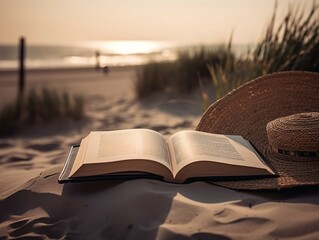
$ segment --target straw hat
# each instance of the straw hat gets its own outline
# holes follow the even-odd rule
[[[251,142],[277,172],[278,176],[272,177],[223,181],[214,181],[213,183],[229,188],[250,190],[290,188],[300,186],[319,185],[319,73],[290,71],[272,74],[260,77],[245,84],[231,92],[210,106],[201,118],[196,130],[206,132],[224,134],[233,134],[242,136]]]

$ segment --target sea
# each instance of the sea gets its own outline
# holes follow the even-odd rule
[[[67,68],[95,67],[98,61],[101,66],[122,66],[141,65],[151,61],[173,61],[177,58],[180,51],[198,48],[204,45],[196,44],[182,44],[173,42],[161,41],[87,41],[85,42],[74,42],[70,43],[45,45],[41,44],[30,44],[26,43],[25,50],[25,65],[27,69],[44,69]],[[18,68],[18,44],[14,45],[6,45],[2,44],[0,47],[0,71],[7,70],[14,70]],[[238,55],[243,54],[248,50],[248,45],[235,45],[233,48]],[[209,47],[217,49],[223,45],[214,44],[210,44]]]

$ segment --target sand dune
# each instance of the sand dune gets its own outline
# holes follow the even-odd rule
[[[71,145],[76,144],[92,130],[106,130],[132,128],[149,128],[159,131],[165,135],[184,129],[194,129],[201,115],[200,104],[195,94],[181,101],[168,96],[159,94],[142,101],[137,101],[132,93],[133,69],[116,69],[108,75],[92,72],[73,72],[63,73],[55,71],[36,73],[39,75],[29,75],[29,87],[33,84],[38,87],[45,82],[59,89],[66,89],[70,92],[84,94],[87,102],[86,109],[86,118],[80,122],[66,120],[30,126],[10,137],[0,139],[0,239],[26,238],[61,239],[317,239],[319,235],[319,188],[298,189],[286,191],[248,192],[231,190],[203,182],[197,182],[189,184],[171,184],[153,180],[142,179],[129,181],[105,181],[59,184],[57,180]],[[0,79],[1,91],[16,91],[13,84],[1,84],[9,80],[9,76]],[[73,80],[82,75],[79,81]],[[9,96],[0,94],[1,98]],[[42,79],[40,85],[35,84]]]

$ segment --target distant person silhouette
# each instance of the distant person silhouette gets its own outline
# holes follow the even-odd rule
[[[98,71],[103,70],[101,71],[105,74],[109,73],[109,67],[107,65],[103,66],[101,66],[100,59],[100,55],[101,55],[99,51],[98,50],[95,52],[96,62],[96,71]]]

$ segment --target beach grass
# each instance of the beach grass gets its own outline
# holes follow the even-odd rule
[[[22,96],[17,97],[14,103],[10,103],[4,106],[0,113],[0,136],[8,135],[28,125],[41,122],[50,122],[58,119],[67,118],[75,120],[80,120],[84,115],[84,97],[80,95],[75,95],[71,96],[65,92],[61,93],[53,89],[43,88],[39,90],[31,89],[29,92]]]
[[[227,62],[223,67],[219,67],[208,65],[213,83],[215,87],[217,99],[221,97],[230,91],[246,82],[259,76],[275,72],[296,70],[297,71],[308,71],[319,72],[319,37],[318,6],[314,3],[311,10],[307,15],[297,7],[295,10],[290,9],[277,27],[275,27],[276,17],[276,5],[272,17],[261,40],[256,46],[252,53],[248,52],[246,56],[238,59],[226,58]],[[230,41],[228,51],[231,52],[231,43]]]
[[[170,77],[174,72],[174,67],[173,69],[174,64],[170,62],[150,62],[142,67],[142,68],[137,70],[136,75],[137,77],[135,83],[135,91],[138,97],[141,98],[145,97],[157,91],[164,91],[168,87],[167,85],[170,81]]]
[[[216,99],[220,98],[230,91],[246,82],[259,76],[275,72],[294,70],[319,72],[319,35],[318,6],[314,1],[311,11],[307,14],[299,8],[290,9],[276,28],[276,18],[277,6],[275,5],[272,17],[265,31],[257,45],[250,50],[243,56],[236,56],[232,48],[232,35],[230,38],[229,43],[219,50],[212,51],[204,47],[200,48],[200,51],[181,52],[175,62],[165,63],[154,63],[147,64],[141,68],[137,76],[136,85],[136,95],[141,98],[151,94],[157,91],[173,91],[177,93],[190,93],[194,88],[201,87],[203,101],[207,101],[208,97],[204,86],[208,78],[214,86]],[[210,105],[205,102],[205,106]]]
[[[225,61],[223,58],[225,56],[223,48],[217,50],[213,50],[204,46],[193,48],[188,51],[180,51],[178,54],[177,60],[172,62],[152,62],[144,65],[137,71],[135,85],[135,90],[137,97],[142,98],[159,91],[174,92],[184,94],[190,93],[195,88],[199,86],[198,77],[205,79],[210,77],[209,70],[206,65],[208,63],[212,65],[218,65]]]
[[[319,13],[318,9],[319,5],[314,2],[311,10],[307,16],[301,8],[291,9],[288,12],[277,28],[275,28],[276,16],[276,6],[272,18],[267,27],[267,29],[261,41],[254,50],[253,57],[254,61],[257,61],[261,66],[263,72],[268,73],[289,70],[302,70],[319,72],[319,24],[318,17]]]

